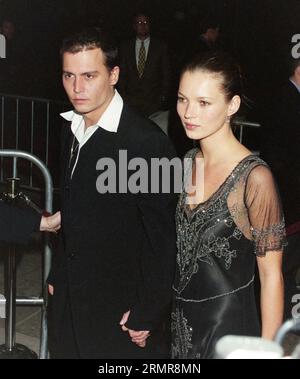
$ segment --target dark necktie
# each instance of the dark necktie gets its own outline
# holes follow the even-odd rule
[[[74,134],[70,151],[69,164],[68,169],[69,167],[70,178],[72,173],[72,172],[74,165],[75,164],[78,153],[79,147],[79,142],[75,136]]]
[[[141,46],[139,51],[138,62],[138,69],[139,77],[141,78],[143,74],[145,66],[146,60],[146,52],[144,44],[144,41],[141,41]]]

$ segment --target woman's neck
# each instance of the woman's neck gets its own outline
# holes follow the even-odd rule
[[[225,160],[239,160],[243,156],[250,154],[251,152],[238,141],[232,132],[231,128],[223,128],[216,133],[200,141],[200,148],[202,152],[205,162],[205,166],[209,166],[214,165],[220,163],[224,163]]]

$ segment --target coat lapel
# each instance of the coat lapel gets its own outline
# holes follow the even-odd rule
[[[137,77],[139,77],[137,66],[136,60],[135,43],[136,43],[134,38],[133,40],[130,41],[129,52],[129,58],[131,62],[130,66],[135,68],[135,72]]]
[[[150,66],[153,54],[153,40],[151,37],[150,40],[148,52],[145,65],[144,72],[145,73],[148,68],[149,70],[149,66]]]

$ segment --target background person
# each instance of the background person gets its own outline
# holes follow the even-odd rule
[[[121,60],[120,65],[120,79],[119,86],[120,92],[126,102],[143,115],[147,117],[166,108],[168,103],[171,76],[169,58],[166,44],[162,41],[150,35],[151,20],[149,16],[143,13],[140,13],[135,16],[133,25],[136,35],[134,39],[127,41],[121,46],[120,53]]]

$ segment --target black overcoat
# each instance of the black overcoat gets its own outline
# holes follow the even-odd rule
[[[173,148],[168,139],[158,127],[145,119],[141,118],[124,105],[117,134],[99,128],[81,149],[78,162],[70,181],[68,167],[73,136],[70,126],[64,128],[62,140],[62,232],[63,248],[55,254],[53,265],[48,281],[55,286],[51,312],[50,332],[59,337],[65,335],[63,330],[66,298],[69,296],[74,329],[81,358],[139,358],[157,356],[159,346],[151,347],[151,336],[145,349],[138,348],[121,329],[119,323],[124,312],[132,310],[127,326],[135,330],[159,330],[163,317],[169,310],[176,254],[174,216],[177,196],[171,193],[142,194],[122,193],[112,193],[100,194],[96,187],[97,180],[103,171],[96,169],[98,160],[103,157],[110,158],[116,163],[117,174],[119,170],[118,158],[120,150],[126,150],[129,159],[139,157],[149,162],[151,158],[174,157]]]
[[[38,231],[41,219],[41,215],[28,208],[18,208],[4,202],[0,200],[0,240],[10,242],[25,243],[33,232]]]

